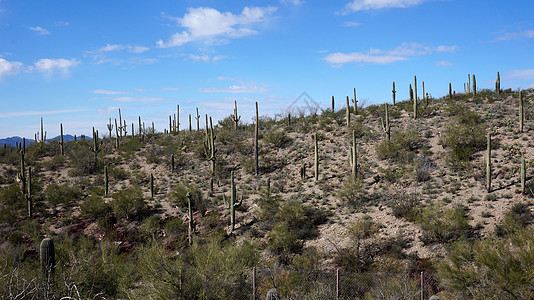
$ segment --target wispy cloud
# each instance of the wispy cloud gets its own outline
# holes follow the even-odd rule
[[[216,87],[200,88],[198,90],[199,92],[203,92],[224,93],[263,93],[268,92],[268,90],[264,88],[255,86],[235,85],[233,85],[227,88],[214,88]]]
[[[342,25],[345,27],[357,27],[361,25],[362,24],[357,22],[351,21],[347,21],[349,22],[346,22]]]
[[[131,92],[117,91],[101,89],[97,89],[90,91],[95,94],[108,95],[118,95],[127,94],[131,94]]]
[[[47,30],[39,26],[35,27],[29,27],[29,29],[35,32],[40,35],[50,35],[50,32]]]
[[[112,99],[113,101],[120,102],[155,102],[171,100],[171,99],[159,97],[132,97],[127,96],[123,97],[117,97]]]
[[[46,73],[50,73],[59,72],[65,74],[69,72],[71,68],[76,66],[82,62],[75,59],[65,59],[61,58],[57,59],[51,59],[45,58],[47,59],[41,59],[35,62],[33,66],[28,67],[28,71],[34,71]]]
[[[445,67],[453,66],[453,64],[451,62],[447,61],[438,61],[436,64],[436,66]]]
[[[434,52],[454,52],[457,46],[443,46],[431,47],[427,45],[418,43],[404,43],[399,46],[391,50],[371,49],[367,52],[361,52],[343,53],[339,52],[330,54],[322,58],[335,67],[339,67],[346,63],[380,64],[389,64],[394,62],[407,60],[411,57],[430,54]]]
[[[158,47],[163,48],[180,46],[192,41],[202,40],[208,42],[217,44],[228,39],[234,39],[259,33],[250,27],[252,24],[266,22],[269,16],[275,12],[278,8],[269,6],[267,7],[245,7],[239,15],[234,14],[230,12],[221,12],[213,8],[205,7],[193,8],[189,8],[187,13],[181,18],[171,18],[176,21],[178,26],[185,28],[184,31],[175,33],[166,41],[160,40],[156,42]]]
[[[534,38],[534,30],[520,30],[522,31],[514,32],[506,32],[502,33],[498,36],[496,40],[499,41],[516,40],[525,39],[529,39]]]
[[[166,91],[177,91],[181,89],[177,87],[164,87],[162,88],[161,89],[161,90]]]
[[[187,57],[192,60],[197,61],[208,62],[210,61],[215,62],[220,60],[224,58],[226,58],[226,56],[218,55],[214,56],[210,56],[205,54],[198,55],[194,54],[188,54]]]
[[[99,48],[100,49],[89,51],[85,51],[88,53],[100,53],[111,52],[116,51],[127,50],[130,52],[138,54],[141,53],[148,51],[150,48],[142,46],[138,46],[115,44],[106,44],[106,45]]]
[[[52,25],[60,27],[69,26],[70,24],[69,22],[63,21],[57,21]]]
[[[345,7],[339,12],[344,15],[354,12],[365,10],[370,10],[388,8],[404,8],[421,4],[429,0],[353,0],[345,5]]]
[[[515,70],[511,70],[503,74],[503,79],[510,80],[518,81],[521,80],[534,80],[534,69],[517,69]]]
[[[5,75],[11,74],[15,74],[21,71],[23,66],[24,65],[20,62],[15,62],[17,61],[11,62],[6,60],[2,58],[0,58],[0,78]]]
[[[280,3],[283,4],[288,5],[299,6],[303,4],[304,4],[304,0],[280,0]]]
[[[26,111],[16,112],[0,113],[0,117],[14,117],[31,116],[40,115],[40,116],[44,115],[59,114],[67,113],[80,112],[89,111],[92,109],[61,109],[63,110],[59,110],[37,111]]]

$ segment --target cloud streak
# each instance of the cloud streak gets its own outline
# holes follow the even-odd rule
[[[5,75],[14,74],[15,74],[21,71],[24,65],[20,62],[15,62],[17,61],[11,62],[6,60],[2,58],[0,58],[0,78]]]
[[[404,43],[399,46],[391,50],[371,49],[367,52],[357,52],[345,53],[339,52],[330,54],[322,58],[323,59],[335,67],[339,67],[347,63],[376,64],[390,64],[395,62],[408,60],[412,57],[430,54],[436,52],[454,52],[458,47],[454,45],[450,46],[442,46],[432,47],[418,43]]]
[[[340,13],[344,15],[355,12],[366,10],[373,10],[387,8],[404,8],[421,4],[429,0],[353,0],[345,5],[345,6]]]
[[[75,59],[66,59],[62,58],[56,59],[51,59],[45,58],[39,60],[35,62],[33,66],[28,67],[28,71],[33,71],[45,73],[52,73],[59,72],[65,74],[69,72],[71,68],[76,66],[82,62]]]
[[[534,38],[534,30],[521,30],[523,31],[515,32],[506,32],[499,35],[496,40],[499,41],[517,40]]]
[[[29,29],[35,32],[40,35],[50,35],[50,32],[47,30],[39,26],[35,27],[29,27]]]
[[[64,109],[63,110],[59,110],[37,111],[28,111],[16,112],[0,113],[0,117],[4,118],[13,117],[31,116],[40,115],[44,115],[61,114],[65,113],[82,112],[89,111],[92,109]]]
[[[268,92],[268,90],[264,88],[255,86],[233,85],[227,88],[214,88],[216,87],[200,88],[198,90],[199,92],[210,93],[263,93]]]

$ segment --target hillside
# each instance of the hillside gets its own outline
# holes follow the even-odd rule
[[[413,114],[413,101],[407,100],[388,105],[389,139],[387,133],[385,104],[351,108],[348,127],[344,102],[336,104],[336,110],[326,109],[316,113],[296,113],[276,118],[261,115],[261,100],[259,104],[258,153],[258,175],[255,174],[254,145],[255,124],[233,123],[233,114],[208,129],[164,133],[147,130],[120,138],[112,137],[65,142],[63,156],[58,141],[30,144],[24,153],[26,181],[31,166],[32,215],[28,217],[28,206],[20,184],[21,153],[12,147],[0,151],[0,260],[5,267],[1,271],[0,286],[8,286],[12,273],[29,281],[39,277],[39,245],[45,236],[54,239],[56,258],[56,297],[69,292],[63,283],[75,283],[83,297],[127,298],[241,299],[233,292],[246,283],[251,268],[278,268],[295,272],[342,269],[348,273],[382,272],[407,273],[428,272],[436,282],[429,293],[439,293],[441,299],[463,295],[469,298],[503,289],[496,280],[493,285],[471,274],[471,294],[467,294],[453,273],[461,274],[462,267],[447,273],[447,267],[459,249],[482,249],[484,241],[497,245],[530,230],[532,190],[531,171],[534,167],[532,90],[522,90],[524,122],[522,133],[519,127],[519,93],[508,89],[499,93],[483,89],[475,94],[457,94],[437,99],[419,99],[416,119]],[[527,299],[531,296],[519,282],[516,288],[497,297]],[[491,187],[487,186],[487,134],[491,132]],[[353,134],[357,145],[357,174],[353,175],[350,163]],[[235,183],[235,229],[231,230],[232,171]],[[472,261],[476,271],[491,277],[491,265]],[[188,193],[193,211],[191,246],[188,234]],[[522,156],[526,167],[524,192],[520,181]],[[318,174],[315,174],[315,139],[317,144]],[[261,291],[269,290],[267,280],[259,285]],[[369,292],[369,299],[382,299]],[[0,293],[6,298],[7,292],[0,287]]]

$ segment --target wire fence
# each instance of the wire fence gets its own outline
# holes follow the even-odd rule
[[[284,270],[258,269],[254,268],[246,280],[249,284],[250,293],[239,292],[241,297],[236,299],[251,299],[255,300],[272,299],[333,299],[337,300],[346,299],[410,299],[417,300],[429,299],[439,291],[439,286],[434,274],[429,272],[411,273],[388,273],[378,272],[354,273],[341,270],[323,271],[306,271]]]

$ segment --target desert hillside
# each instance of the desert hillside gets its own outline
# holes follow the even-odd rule
[[[333,291],[302,287],[301,277],[311,272],[343,270],[348,278],[360,274],[403,274],[405,296],[396,286],[370,286],[362,293],[347,294],[346,299],[410,299],[419,288],[418,274],[423,271],[433,283],[425,289],[425,299],[436,293],[442,299],[483,299],[488,295],[502,299],[528,299],[533,297],[531,280],[534,270],[534,253],[532,249],[532,212],[534,152],[532,90],[483,90],[467,93],[455,93],[438,99],[429,97],[405,100],[361,107],[351,102],[348,113],[345,99],[335,99],[334,109],[317,107],[277,116],[262,115],[260,99],[257,122],[244,124],[239,118],[239,108],[217,123],[200,115],[198,131],[195,119],[190,130],[171,126],[160,133],[148,125],[152,120],[126,120],[136,127],[110,125],[110,132],[95,132],[92,139],[41,141],[22,149],[6,146],[0,150],[0,295],[6,299],[15,299],[13,290],[28,296],[46,292],[49,300],[69,295],[76,299],[250,299],[251,268],[271,271],[272,280],[257,280],[258,298],[264,299],[267,290],[277,287],[282,299],[328,299]],[[50,237],[54,244],[54,273],[42,262],[42,239]]]

